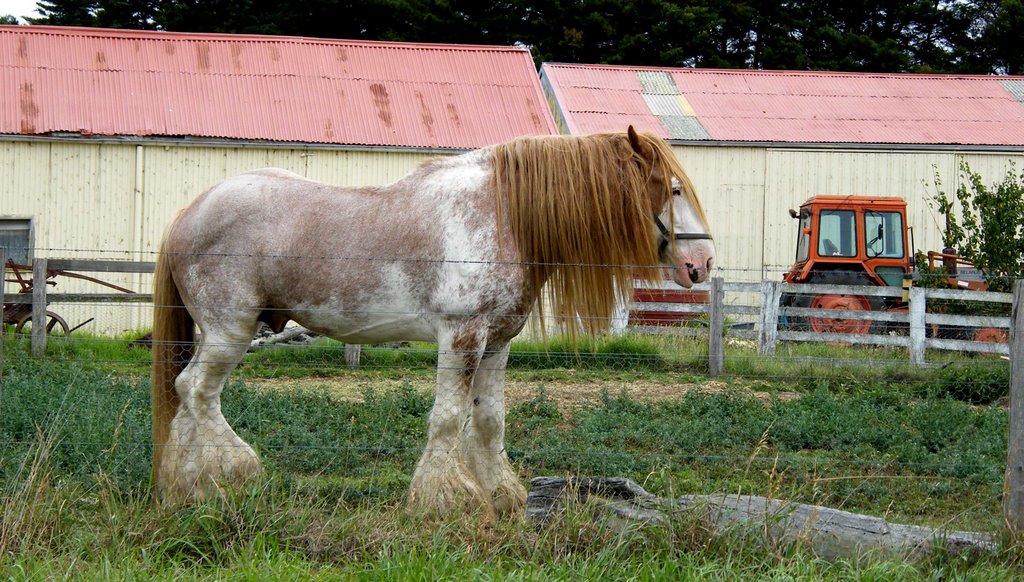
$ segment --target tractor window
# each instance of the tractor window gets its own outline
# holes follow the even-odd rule
[[[865,215],[865,235],[867,242],[866,248],[868,258],[900,258],[904,257],[903,238],[903,223],[901,214],[897,212],[885,212],[867,211]]]
[[[809,253],[810,239],[811,217],[809,210],[805,209],[801,211],[798,230],[798,237],[796,255],[796,261],[801,262],[807,260]]]
[[[818,255],[825,256],[852,257],[857,255],[855,216],[854,211],[842,210],[824,210],[820,212],[818,239]]]

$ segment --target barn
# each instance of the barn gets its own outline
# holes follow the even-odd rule
[[[998,77],[653,68],[545,63],[541,69],[542,83],[561,132],[573,134],[619,130],[630,124],[669,139],[696,184],[716,237],[719,275],[731,281],[777,280],[794,259],[797,229],[787,211],[815,194],[899,196],[908,202],[908,215],[918,250],[940,250],[942,221],[928,202],[936,192],[936,177],[946,192],[954,192],[961,179],[958,169],[965,162],[989,184],[1001,180],[1009,168],[1024,169],[1024,77]]]
[[[35,26],[0,26],[0,243],[18,263],[39,256],[70,258],[152,260],[163,229],[176,211],[217,181],[246,170],[273,165],[332,184],[357,186],[392,182],[431,156],[447,155],[525,135],[557,133],[529,50],[521,47],[438,45],[234,35],[176,33]],[[118,308],[100,316],[92,330],[107,332],[133,329],[148,324],[147,310]],[[106,278],[134,290],[148,291],[148,275],[125,275]],[[69,280],[59,290],[76,290]]]

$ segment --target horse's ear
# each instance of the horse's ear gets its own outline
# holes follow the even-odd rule
[[[633,150],[637,153],[643,155],[644,151],[638,134],[632,125],[628,125],[627,134],[629,142]]]
[[[643,159],[650,161],[654,159],[654,151],[650,145],[644,142],[632,125],[629,125],[627,131],[628,140],[633,151]]]

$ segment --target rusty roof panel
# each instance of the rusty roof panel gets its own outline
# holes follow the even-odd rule
[[[574,110],[588,112],[599,112],[633,114],[656,114],[650,110],[645,102],[642,94],[633,92],[617,91],[606,91],[598,92],[588,89],[570,88],[564,93],[572,101]]]
[[[706,130],[709,140],[805,143],[855,143],[999,145],[1024,146],[1024,105],[1019,97],[1024,91],[1024,77],[1001,77],[811,72],[789,72],[646,68],[599,65],[571,65],[545,64],[541,72],[553,91],[570,128],[582,133],[629,121],[625,114],[642,104],[646,114],[631,120],[638,128],[664,133],[675,139],[693,139],[700,131],[685,131],[679,122]],[[663,115],[675,106],[667,101],[674,85],[686,115],[691,108],[696,124],[675,115]],[[664,81],[667,74],[674,83]]]
[[[0,134],[80,133],[89,135],[168,136],[455,149],[479,147],[521,135],[557,133],[527,48],[368,42],[240,35],[192,34],[54,27],[0,26]]]
[[[620,132],[625,130],[629,125],[633,125],[637,130],[651,132],[665,139],[670,139],[668,131],[656,116],[649,114],[622,114],[588,113],[584,112],[573,114],[576,124],[583,129],[578,133],[611,132]]]

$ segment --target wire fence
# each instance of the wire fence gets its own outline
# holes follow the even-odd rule
[[[167,427],[173,437],[163,449],[152,446],[150,303],[93,303],[83,296],[48,305],[72,326],[93,319],[66,335],[50,332],[44,354],[32,358],[32,335],[15,333],[13,321],[4,326],[0,384],[0,473],[7,484],[15,480],[26,454],[48,442],[52,470],[88,493],[101,473],[127,492],[148,492],[154,452],[170,470],[187,473],[187,486],[202,485],[204,467],[217,466],[213,476],[230,475],[239,459],[255,461],[299,492],[386,503],[403,497],[421,475],[417,466],[429,455],[453,455],[472,469],[506,462],[518,482],[544,474],[628,476],[657,491],[754,493],[875,513],[886,511],[918,522],[949,522],[960,529],[987,529],[999,523],[1007,455],[1009,362],[998,354],[928,349],[923,366],[908,359],[905,346],[785,340],[784,308],[776,319],[780,334],[772,354],[764,353],[759,291],[725,293],[725,307],[752,309],[724,318],[720,370],[712,375],[710,315],[687,308],[661,326],[629,325],[629,318],[617,335],[595,340],[560,336],[557,322],[514,339],[506,360],[483,349],[438,345],[437,341],[401,341],[363,345],[355,363],[343,343],[306,330],[276,344],[268,329],[243,342],[213,339],[193,357],[187,389],[167,393],[174,413],[185,407],[197,412],[189,424],[172,420]],[[431,317],[437,313],[389,308],[347,314],[384,319]],[[142,296],[152,293],[147,274],[119,273],[110,276]],[[90,293],[85,282],[66,282],[58,275],[47,293]],[[758,287],[760,274],[725,270],[717,274]],[[883,337],[910,337],[910,330],[886,324],[868,332]],[[489,494],[507,477],[500,473],[476,475]],[[491,378],[482,384],[460,384],[469,357],[473,376]],[[965,333],[937,323],[925,338],[941,339],[943,333]],[[467,387],[461,402],[445,382]],[[488,383],[507,369],[500,393]],[[495,422],[503,426],[499,448],[494,448]],[[223,371],[235,354],[242,360],[237,369]],[[452,433],[438,435],[436,425],[447,422]],[[12,290],[9,282],[3,302],[10,310]],[[295,307],[280,307],[281,314],[297,315]],[[182,450],[168,462],[165,450]],[[812,314],[807,319],[845,320]]]

